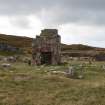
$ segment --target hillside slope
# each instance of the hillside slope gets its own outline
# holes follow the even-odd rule
[[[100,52],[104,52],[105,54],[105,48],[101,48],[89,46],[80,44],[73,44],[71,45],[61,44],[61,49],[63,54],[69,54],[70,55],[75,53],[75,55],[79,55],[77,54],[82,55],[90,55],[94,54],[98,52],[99,53]],[[0,42],[6,43],[15,47],[21,48],[22,49],[31,53],[32,45],[32,41],[33,39],[28,37],[16,36],[10,35],[0,34]]]
[[[90,46],[79,44],[74,44],[70,45],[62,44],[62,51],[66,51],[75,50],[81,50],[85,51],[90,50],[95,50],[97,48],[95,47]]]
[[[13,46],[21,48],[27,47],[31,47],[32,42],[32,38],[27,37],[17,36],[10,35],[0,34],[0,42],[6,43]]]

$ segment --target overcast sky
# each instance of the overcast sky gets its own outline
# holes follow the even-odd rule
[[[45,28],[56,28],[59,30],[59,34],[61,35],[63,44],[64,43],[71,44],[83,44],[90,45],[94,46],[105,47],[105,0],[0,0],[0,33],[15,35],[19,35],[31,37],[35,37],[36,34],[40,34],[40,31]]]

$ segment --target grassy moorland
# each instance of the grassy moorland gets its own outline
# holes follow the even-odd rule
[[[71,79],[62,74],[52,74],[51,71],[54,70],[65,71],[67,68],[67,66],[38,66],[40,67],[32,66],[28,66],[27,64],[21,63],[14,63],[10,69],[5,69],[1,67],[0,68],[0,105],[105,105],[105,73],[104,69],[102,69],[101,65],[104,65],[105,63],[99,62],[101,63],[97,62],[91,65],[87,64],[84,67],[84,73],[83,71],[84,78],[82,79]],[[78,65],[81,63],[71,62],[70,65],[75,65],[78,69]]]
[[[17,36],[10,35],[0,34],[0,44],[1,42],[6,43],[13,46],[21,48],[26,48],[31,47],[32,43],[32,38],[27,37]]]

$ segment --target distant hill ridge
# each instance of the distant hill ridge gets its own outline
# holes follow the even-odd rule
[[[26,47],[31,47],[32,43],[32,38],[20,36],[16,36],[3,34],[0,34],[0,42],[6,43],[15,47],[23,48]]]
[[[86,46],[88,45],[77,44],[65,45],[67,44],[62,44],[62,49],[63,51],[74,50],[95,50],[96,48],[97,47]]]
[[[32,42],[33,38],[26,37],[22,36],[16,36],[12,35],[0,34],[0,42],[6,43],[15,47],[22,48],[31,48],[32,46]],[[68,51],[75,50],[73,51],[77,50],[75,51],[80,50],[86,51],[89,50],[100,50],[105,51],[105,48],[101,48],[89,46],[80,44],[75,44],[69,45],[63,44],[61,45],[62,51]]]

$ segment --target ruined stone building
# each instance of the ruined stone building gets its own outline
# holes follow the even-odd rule
[[[45,64],[55,64],[53,65],[58,64],[61,62],[61,46],[60,48],[61,42],[61,38],[58,34],[58,30],[54,29],[45,29],[43,30],[42,30],[40,35],[35,38],[32,45],[33,45],[33,49],[32,54],[33,52],[32,56],[33,58],[33,62],[38,65]]]

